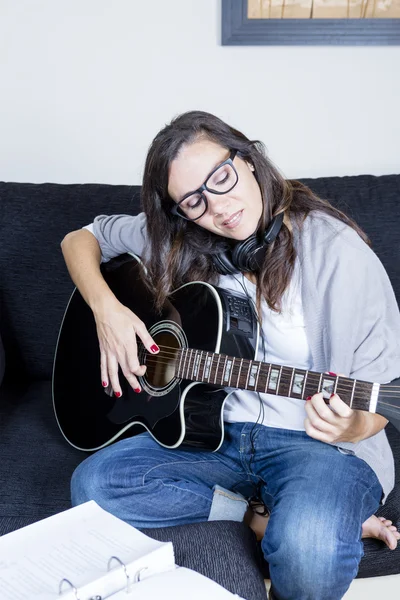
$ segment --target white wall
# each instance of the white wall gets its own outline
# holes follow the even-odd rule
[[[288,177],[400,172],[400,47],[221,47],[220,42],[220,0],[0,0],[0,181],[79,183],[90,182],[140,184],[145,155],[150,142],[159,129],[175,115],[185,110],[200,109],[213,112],[240,129],[250,137],[264,140],[272,159]]]

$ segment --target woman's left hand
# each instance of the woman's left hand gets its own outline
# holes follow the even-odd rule
[[[311,437],[320,441],[329,443],[342,442],[356,442],[363,438],[363,416],[362,411],[358,411],[351,409],[348,405],[343,402],[337,394],[332,394],[328,406],[324,401],[322,393],[317,393],[305,404],[305,408],[307,415],[305,422],[305,429],[307,434]]]

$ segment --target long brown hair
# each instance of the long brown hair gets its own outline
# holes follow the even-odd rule
[[[257,305],[264,298],[272,310],[280,310],[282,296],[290,281],[296,256],[290,222],[294,218],[300,227],[307,215],[314,210],[319,210],[340,220],[356,230],[365,242],[369,244],[368,238],[355,222],[328,202],[318,197],[306,186],[295,180],[286,180],[266,155],[264,145],[259,140],[249,140],[244,134],[230,126],[214,115],[200,111],[189,111],[175,118],[156,135],[149,149],[145,165],[142,189],[142,205],[147,218],[150,247],[150,258],[147,265],[157,308],[161,308],[166,298],[175,288],[184,283],[198,280],[216,283],[219,276],[213,263],[212,255],[229,249],[229,243],[226,239],[207,230],[196,224],[171,214],[170,209],[174,202],[168,195],[169,168],[183,145],[192,143],[202,136],[229,150],[236,149],[238,156],[252,165],[260,188],[263,201],[263,210],[257,234],[261,235],[273,217],[282,212],[286,213],[284,223],[275,241],[268,247],[262,268],[257,275]]]

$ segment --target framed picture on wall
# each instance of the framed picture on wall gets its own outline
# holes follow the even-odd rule
[[[400,45],[400,0],[222,0],[222,45]]]

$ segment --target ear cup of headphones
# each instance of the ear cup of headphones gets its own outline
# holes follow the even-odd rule
[[[213,255],[213,262],[216,269],[219,274],[224,275],[231,275],[239,273],[238,268],[232,263],[231,256],[231,252],[228,251]]]
[[[276,238],[281,228],[283,221],[284,213],[281,213],[273,218],[266,230],[261,241],[258,238],[255,234],[244,240],[236,244],[234,248],[231,252],[227,251],[213,256],[213,261],[216,268],[221,275],[227,275],[236,274],[240,272],[256,272],[260,270],[262,266],[267,248]]]
[[[262,263],[267,247],[267,245],[264,240],[260,241],[255,234],[235,246],[232,252],[232,263],[237,266],[237,269],[241,272],[253,272],[258,271],[261,267]]]

